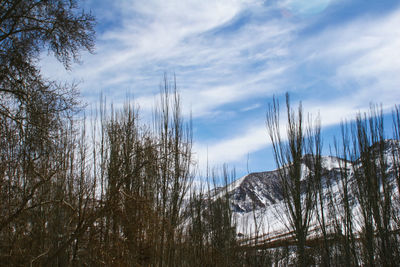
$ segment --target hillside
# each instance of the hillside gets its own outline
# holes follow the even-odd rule
[[[230,184],[225,188],[221,188],[219,192],[228,192],[232,212],[238,235],[246,239],[251,238],[257,235],[263,239],[273,240],[278,237],[287,237],[290,228],[284,205],[280,183],[277,169],[272,171],[260,172],[251,173],[239,179]],[[343,205],[341,197],[343,192],[343,186],[341,178],[341,173],[346,166],[348,175],[349,189],[349,200],[353,214],[356,229],[359,229],[361,217],[359,204],[355,196],[357,193],[357,187],[355,173],[362,172],[362,166],[359,158],[352,162],[331,156],[322,156],[322,179],[323,189],[324,211],[331,226],[337,218],[336,213],[343,211]],[[400,145],[399,141],[391,140],[386,140],[384,144],[384,164],[385,168],[384,173],[387,173],[392,186],[391,190],[394,194],[392,196],[394,200],[398,194],[398,189],[395,179],[393,154],[400,152]],[[303,179],[308,179],[310,170],[307,166],[307,155],[303,157],[302,170]],[[311,234],[318,225],[314,215],[310,228]],[[379,166],[380,158],[378,157],[373,159]],[[377,149],[378,143],[370,149]]]

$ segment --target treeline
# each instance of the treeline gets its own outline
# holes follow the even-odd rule
[[[215,187],[219,175],[213,174],[207,187],[191,190],[195,164],[192,158],[192,133],[190,123],[184,123],[180,114],[180,101],[175,86],[165,78],[159,103],[154,113],[152,124],[141,123],[137,107],[128,103],[120,110],[108,109],[104,101],[88,119],[83,116],[66,116],[60,113],[55,116],[51,113],[32,114],[41,123],[21,122],[2,115],[0,129],[1,136],[0,191],[0,266],[219,266],[238,265],[241,260],[227,194]],[[227,184],[230,176],[225,169],[222,175]]]
[[[381,110],[374,109],[367,115],[360,114],[354,122],[342,124],[342,136],[334,142],[333,154],[344,159],[333,177],[326,177],[321,160],[322,140],[318,121],[305,126],[301,106],[296,113],[287,100],[288,138],[281,137],[278,101],[273,101],[267,113],[267,128],[272,141],[279,170],[279,177],[288,229],[295,237],[273,246],[257,235],[257,219],[255,215],[254,237],[237,236],[234,217],[231,209],[229,187],[217,187],[221,178],[226,185],[235,178],[225,167],[220,173],[212,172],[203,179],[210,181],[195,190],[191,183],[196,176],[193,155],[191,122],[183,122],[180,109],[181,105],[175,82],[164,79],[159,100],[151,123],[144,123],[135,105],[128,102],[122,109],[115,110],[102,100],[96,110],[86,116],[78,101],[75,85],[56,83],[43,77],[37,64],[40,53],[47,50],[69,69],[72,60],[78,60],[80,49],[91,51],[94,45],[94,18],[78,8],[77,2],[72,0],[22,0],[18,1],[2,1],[0,7],[0,266],[262,266],[311,265],[334,266],[395,266],[400,259],[399,242],[399,200],[400,176],[399,145],[388,151],[386,139],[400,140],[400,113],[397,106],[393,113],[393,136],[387,136]],[[305,179],[302,164],[306,164],[310,170]],[[316,225],[316,234],[310,234],[310,225]],[[333,185],[338,185],[339,194],[334,195]]]
[[[282,222],[293,235],[285,240],[279,240],[283,247],[292,246],[292,259],[286,262],[300,266],[397,266],[400,259],[400,203],[399,198],[400,182],[399,177],[400,171],[399,164],[400,146],[399,137],[400,115],[398,107],[394,108],[392,115],[392,130],[385,129],[384,115],[381,108],[372,105],[368,113],[358,114],[354,122],[342,122],[340,138],[335,137],[333,146],[331,148],[332,156],[337,157],[338,165],[331,171],[325,170],[321,154],[323,143],[319,118],[312,120],[310,116],[305,122],[301,104],[296,112],[290,105],[289,96],[286,96],[287,131],[284,136],[280,126],[279,103],[276,99],[270,104],[267,113],[267,129],[273,145],[275,158],[278,168],[278,177],[282,192],[283,206],[280,211],[284,214]],[[258,247],[270,247],[267,241]]]
[[[153,122],[146,124],[141,122],[136,108],[128,103],[122,110],[109,109],[104,102],[86,119],[74,84],[62,84],[42,76],[38,62],[43,51],[53,55],[68,69],[73,61],[78,61],[80,49],[92,51],[94,47],[94,19],[91,14],[79,9],[78,2],[74,0],[21,0],[0,2],[0,266],[175,266],[212,265],[230,262],[235,233],[231,225],[231,215],[226,200],[214,203],[210,196],[208,201],[188,191],[194,175],[194,161],[192,157],[192,132],[190,123],[184,123],[180,113],[180,101],[174,83],[164,80],[159,104],[154,112]]]
[[[329,173],[325,172],[321,153],[323,144],[318,120],[304,124],[301,105],[296,113],[291,107],[287,96],[287,137],[283,138],[279,117],[279,103],[274,100],[267,113],[267,126],[273,145],[284,206],[280,212],[285,215],[287,229],[293,235],[278,242],[267,242],[265,236],[257,236],[258,217],[254,216],[253,236],[238,236],[230,200],[229,184],[235,177],[224,167],[221,173],[213,172],[204,179],[210,181],[193,190],[192,182],[195,177],[195,163],[192,157],[192,132],[190,123],[185,123],[180,114],[180,101],[175,82],[170,82],[165,78],[157,107],[150,125],[142,122],[137,107],[128,103],[120,110],[115,110],[103,101],[87,120],[84,116],[70,116],[60,112],[26,113],[39,124],[26,119],[17,120],[1,115],[0,208],[0,265],[8,266],[224,266],[395,266],[400,257],[399,244],[399,214],[400,163],[399,159],[400,113],[397,107],[393,111],[393,133],[389,142],[382,112],[379,108],[372,108],[369,114],[358,115],[354,122],[342,124],[340,139],[336,139],[332,148],[333,154],[339,158],[338,167]],[[309,172],[304,171],[303,164],[308,167]]]

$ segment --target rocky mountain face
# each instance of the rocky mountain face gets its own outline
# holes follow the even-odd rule
[[[232,201],[232,208],[233,212],[249,212],[276,204],[282,201],[282,189],[279,181],[278,170],[272,171],[251,173],[239,179],[229,186],[229,191]],[[344,165],[341,159],[334,157],[328,157],[322,157],[323,173],[323,181],[338,176],[340,164]],[[306,158],[303,158],[302,171],[304,177],[310,171],[306,163]]]
[[[227,188],[221,188],[221,190],[229,193],[232,212],[236,222],[237,230],[240,234],[252,235],[256,230],[260,234],[288,232],[288,224],[284,212],[284,204],[282,194],[282,190],[278,174],[279,170],[251,173],[235,181],[227,186]],[[347,165],[348,179],[351,190],[356,190],[356,179],[354,173],[361,171],[362,166],[360,157],[352,162],[335,157],[325,155],[322,159],[322,169],[323,199],[331,199],[331,205],[341,206],[341,201],[340,196],[343,190],[340,178],[341,172]],[[383,143],[384,149],[384,164],[380,165],[385,168],[393,185],[393,192],[398,192],[395,181],[394,164],[397,160],[392,157],[400,151],[400,141],[388,140]],[[302,170],[303,180],[307,178],[310,170],[307,166],[307,155],[303,157]],[[354,191],[349,197],[355,211],[357,209],[357,203],[353,197]],[[370,148],[373,149],[378,149],[379,143]],[[378,161],[383,160],[378,157],[371,160]],[[329,214],[328,205],[326,205],[326,214]]]

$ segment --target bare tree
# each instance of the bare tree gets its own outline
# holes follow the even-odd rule
[[[307,149],[307,144],[305,138],[305,132],[303,122],[303,113],[301,103],[296,114],[290,106],[289,94],[286,95],[287,131],[287,143],[283,140],[280,129],[279,104],[276,99],[268,106],[266,123],[268,131],[273,147],[275,159],[278,169],[278,174],[284,203],[285,207],[284,211],[289,222],[288,229],[293,231],[296,239],[298,262],[299,266],[308,266],[306,251],[306,241],[311,220],[315,205],[315,188],[313,178],[303,171],[303,158],[304,154]]]
[[[344,122],[341,125],[341,135],[340,142],[335,137],[334,141],[335,155],[339,160],[339,174],[336,178],[336,183],[338,184],[339,192],[339,197],[332,200],[335,207],[333,215],[335,223],[335,233],[338,238],[339,254],[339,260],[338,264],[343,264],[347,266],[358,266],[358,257],[356,245],[354,223],[354,200],[353,187],[354,183],[351,182],[351,178],[352,162],[350,161],[351,155],[350,151],[351,147],[351,141],[348,123]]]
[[[24,0],[0,2],[0,135],[2,140],[0,147],[1,168],[0,181],[0,241],[2,262],[13,264],[44,264],[52,259],[70,261],[69,250],[60,252],[60,244],[69,244],[75,240],[66,229],[77,225],[69,224],[67,219],[72,210],[64,204],[73,204],[66,200],[67,186],[73,178],[68,175],[69,155],[75,153],[75,149],[71,147],[71,135],[67,133],[71,126],[70,115],[77,110],[76,90],[74,86],[58,84],[42,77],[37,63],[41,52],[48,50],[68,68],[72,59],[78,60],[80,50],[85,49],[91,51],[93,47],[93,16],[79,10],[76,1]]]
[[[93,28],[94,18],[89,14],[79,10],[76,1],[56,0],[24,0],[12,1],[6,0],[1,2],[0,7],[0,93],[1,97],[0,106],[0,115],[20,123],[26,121],[35,125],[35,121],[29,121],[29,113],[34,112],[47,114],[70,110],[76,102],[74,87],[62,86],[55,82],[46,80],[40,75],[40,71],[36,64],[40,53],[46,49],[62,62],[66,68],[70,67],[71,60],[78,61],[80,49],[92,51],[94,44],[94,32]]]
[[[390,179],[390,175],[388,165],[390,145],[386,142],[382,109],[372,106],[369,113],[363,115],[359,114],[352,128],[353,140],[353,155],[356,160],[353,166],[356,182],[357,180],[357,198],[360,204],[363,220],[362,224],[364,240],[365,262],[373,267],[377,262],[384,266],[391,266],[393,263],[394,251],[395,245],[391,234],[392,228],[392,213],[393,208],[392,203],[393,185]],[[376,255],[379,257],[379,261],[376,260]]]

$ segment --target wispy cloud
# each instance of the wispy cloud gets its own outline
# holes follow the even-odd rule
[[[200,169],[204,170],[207,163],[214,166],[221,165],[225,163],[237,163],[243,159],[243,156],[258,150],[261,148],[266,147],[269,143],[266,133],[266,128],[263,126],[255,126],[244,131],[233,137],[219,142],[207,144],[197,143],[195,147],[200,165]]]
[[[202,165],[208,156],[210,162],[217,163],[245,161],[246,154],[264,149],[269,144],[264,123],[254,119],[254,112],[261,112],[262,103],[270,101],[273,94],[280,96],[287,91],[291,92],[295,101],[302,100],[306,111],[320,113],[323,126],[333,125],[367,108],[370,102],[381,102],[389,107],[399,101],[400,67],[400,9],[373,15],[369,13],[344,20],[336,17],[347,4],[359,1],[327,0],[300,0],[266,1],[259,0],[183,1],[176,0],[166,1],[151,0],[147,1],[123,0],[115,1],[108,7],[108,2],[89,0],[97,16],[110,24],[104,25],[99,21],[97,48],[95,55],[83,55],[83,65],[74,66],[73,72],[66,72],[50,58],[44,58],[44,74],[58,78],[64,77],[81,82],[82,94],[90,102],[101,91],[105,91],[109,99],[114,102],[123,101],[127,93],[132,94],[145,113],[152,109],[164,72],[176,73],[178,86],[183,100],[183,110],[185,115],[193,114],[194,124],[199,120],[210,119],[224,126],[224,134],[217,139],[213,136],[202,135],[201,139],[196,141],[196,150]]]
[[[398,48],[400,44],[400,28],[396,26],[400,24],[400,9],[382,17],[362,17],[345,25],[340,25],[328,30],[317,36],[303,42],[305,60],[310,64],[315,64],[322,61],[324,65],[332,73],[324,77],[326,83],[330,86],[329,90],[334,90],[340,95],[338,99],[323,100],[319,99],[320,103],[340,100],[347,104],[348,109],[366,107],[372,102],[388,105],[395,105],[400,99],[400,92],[398,88],[400,81],[400,52]],[[331,95],[328,91],[326,95]]]
[[[262,105],[260,103],[256,103],[256,104],[251,105],[244,108],[240,109],[240,111],[245,112],[260,108]]]
[[[387,111],[400,100],[400,91],[397,87],[400,83],[400,58],[399,54],[400,30],[396,25],[400,25],[400,10],[396,10],[391,13],[382,17],[362,17],[346,24],[341,24],[328,28],[320,33],[304,38],[298,37],[297,42],[288,49],[288,56],[292,58],[286,61],[291,63],[290,67],[281,73],[278,77],[288,75],[287,79],[275,93],[279,94],[287,90],[300,94],[304,93],[303,105],[306,111],[315,115],[320,114],[323,126],[335,125],[346,119],[354,118],[356,112],[366,112],[370,103],[384,103],[383,109]],[[258,129],[243,133],[239,136],[232,136],[225,140],[208,146],[208,151],[214,153],[217,162],[229,162],[233,160],[245,162],[247,154],[265,148],[268,144],[265,127],[261,124]],[[301,73],[303,67],[308,67],[310,72],[315,72],[315,80],[309,81],[295,75],[291,75],[291,71]],[[318,92],[315,96],[307,93],[307,86],[320,86],[322,87],[312,89]],[[270,67],[275,68],[282,65],[278,63]],[[231,151],[230,147],[234,147],[235,152]],[[319,70],[322,65],[325,70]],[[302,88],[298,92],[299,84]],[[226,146],[226,153],[222,152]]]
[[[281,23],[276,19],[266,20],[258,24],[243,22],[241,26],[230,32],[227,28],[245,13],[258,8],[268,10],[269,6],[263,6],[263,1],[224,0],[226,1],[167,1],[119,1],[114,7],[123,10],[120,26],[107,29],[98,36],[98,46],[95,56],[84,57],[84,64],[75,68],[75,78],[84,82],[82,86],[84,94],[90,94],[95,89],[114,88],[113,93],[129,88],[135,94],[141,96],[152,94],[158,90],[157,86],[164,71],[176,71],[188,105],[194,109],[194,114],[207,114],[218,106],[254,95],[266,81],[272,84],[275,76],[280,74],[289,62],[284,62],[276,68],[265,68],[264,64],[269,60],[279,60],[287,55],[285,44],[289,41],[294,26],[287,23]],[[52,65],[50,72],[55,70]]]

